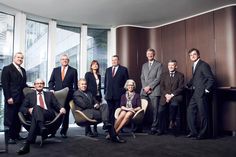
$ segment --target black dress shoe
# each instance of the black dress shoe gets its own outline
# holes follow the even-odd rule
[[[48,138],[55,138],[56,137],[55,134],[52,134],[48,135]]]
[[[160,136],[164,134],[164,132],[159,130],[156,132],[157,137],[158,136]]]
[[[9,139],[8,142],[8,144],[16,144],[16,140],[12,139]]]
[[[63,138],[67,138],[67,135],[63,133],[61,133],[61,137]]]
[[[88,131],[85,135],[89,137],[95,137],[94,133],[91,131],[89,133]]]
[[[149,134],[151,135],[155,135],[157,132],[157,130],[151,130]]]
[[[27,143],[22,147],[21,147],[17,153],[19,155],[21,155],[26,154],[30,152],[30,147],[29,143]]]
[[[116,137],[111,138],[112,141],[118,143],[125,143],[127,141],[123,139],[118,136],[114,136]]]
[[[190,134],[189,134],[185,137],[188,138],[192,138],[196,137],[196,135]]]
[[[202,135],[198,135],[195,139],[197,140],[201,140],[206,139],[206,137]]]

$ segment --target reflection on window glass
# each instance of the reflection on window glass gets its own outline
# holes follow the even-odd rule
[[[79,61],[78,57],[80,56],[80,44],[81,44],[80,40],[81,36],[80,32],[80,28],[76,27],[71,27],[58,25],[57,28],[56,47],[55,58],[56,66],[60,66],[60,56],[63,54],[67,54],[70,60],[69,65],[77,69],[79,69]],[[78,74],[79,75],[79,72],[78,70]],[[78,78],[80,77],[78,76]]]
[[[46,24],[30,20],[27,20],[26,25],[26,41],[25,45],[26,49],[25,56],[24,62],[25,60],[25,67],[27,75],[27,80],[29,85],[33,85],[33,83],[35,79],[40,78],[46,81],[47,81],[47,53],[48,33],[48,24]]]
[[[2,76],[2,71],[3,67],[11,63],[12,62],[13,48],[13,40],[14,22],[14,16],[9,15],[2,13],[0,13],[0,79]],[[4,103],[4,99],[3,92],[2,88],[0,88],[0,130],[3,125],[3,117]]]
[[[87,62],[88,60],[87,71],[91,70],[90,69],[90,64],[92,61],[93,60],[98,60],[100,67],[100,73],[102,77],[102,87],[104,83],[104,79],[105,71],[107,67],[107,48],[108,42],[107,38],[108,30],[106,29],[88,29],[87,44],[87,49],[88,55]]]

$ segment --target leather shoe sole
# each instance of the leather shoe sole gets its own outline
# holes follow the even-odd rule
[[[62,139],[63,138],[67,138],[67,135],[62,133],[61,134]]]
[[[30,152],[30,150],[29,146],[25,146],[21,147],[19,151],[17,153],[18,155],[22,155],[26,154]]]
[[[185,137],[188,138],[195,138],[196,136],[197,135],[189,134]]]

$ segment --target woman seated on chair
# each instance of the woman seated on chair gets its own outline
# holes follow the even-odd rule
[[[135,93],[134,89],[136,88],[136,84],[134,80],[130,79],[126,81],[125,85],[126,93],[121,96],[121,101],[120,106],[121,104],[121,110],[117,119],[114,126],[115,128],[116,133],[118,134],[119,132],[123,127],[126,124],[132,119],[136,112],[141,109],[141,102],[140,95],[136,93]]]

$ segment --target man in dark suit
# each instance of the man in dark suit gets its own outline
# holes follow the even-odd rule
[[[49,81],[49,88],[52,92],[60,90],[66,87],[70,88],[69,89],[68,95],[66,99],[65,104],[63,104],[66,110],[66,113],[63,120],[62,127],[60,133],[63,138],[66,138],[67,136],[67,132],[69,124],[69,111],[70,113],[69,101],[72,100],[74,91],[76,91],[78,87],[77,84],[78,78],[77,74],[77,70],[69,65],[69,59],[67,55],[65,54],[63,54],[60,58],[60,60],[61,66],[54,68]],[[51,137],[54,137],[55,135],[56,134],[52,134]]]
[[[114,55],[112,58],[112,67],[107,68],[105,73],[104,88],[105,100],[107,101],[109,109],[109,118],[113,125],[115,120],[114,115],[115,111],[120,105],[120,103],[121,95],[125,93],[125,91],[124,86],[129,77],[128,73],[128,69],[125,67],[120,65],[119,63],[119,59],[118,55]]]
[[[34,92],[29,93],[24,100],[24,101],[20,109],[21,112],[26,115],[31,115],[31,124],[27,139],[23,147],[22,146],[18,152],[19,156],[20,155],[28,153],[30,150],[30,143],[34,143],[36,138],[37,132],[38,128],[39,129],[41,134],[42,140],[47,135],[46,132],[47,131],[44,125],[45,120],[46,121],[53,120],[55,117],[55,111],[59,112],[64,114],[66,112],[64,108],[62,107],[61,107],[53,93],[49,92],[45,92],[43,91],[44,85],[44,81],[40,79],[36,79],[36,80],[34,84],[36,91]]]
[[[188,53],[190,57],[190,59],[193,63],[193,74],[192,79],[188,82],[187,86],[193,91],[189,104],[187,111],[187,120],[190,131],[190,134],[186,137],[190,138],[194,137],[199,140],[205,138],[206,138],[206,133],[208,126],[208,99],[210,95],[212,92],[214,84],[214,77],[211,70],[210,65],[200,59],[200,53],[198,49],[192,48]],[[199,132],[197,131],[196,124],[197,112],[199,112],[200,118],[200,128]]]
[[[8,142],[10,144],[14,144],[16,143],[15,139],[21,139],[20,135],[19,134],[21,127],[20,121],[18,116],[18,112],[21,104],[24,98],[23,92],[23,88],[27,86],[26,83],[26,74],[25,69],[20,66],[23,62],[23,55],[21,52],[17,52],[14,56],[13,61],[14,62],[9,65],[4,67],[2,73],[1,81],[3,89],[4,97],[5,97],[4,116],[4,125],[8,127],[9,127],[9,138],[10,138]]]
[[[141,96],[146,99],[148,100],[152,107],[153,116],[153,120],[151,128],[151,134],[155,134],[157,132],[158,122],[158,110],[160,98],[160,77],[162,73],[162,64],[154,59],[155,55],[155,50],[150,48],[149,48],[146,53],[146,56],[148,60],[148,62],[144,63],[142,67],[141,78],[142,87],[141,92]]]
[[[100,104],[92,95],[92,93],[87,90],[87,83],[85,79],[80,79],[78,82],[79,88],[78,90],[74,92],[73,98],[76,108],[80,110],[88,117],[92,119],[101,120],[103,121],[104,125],[104,129],[108,129],[109,134],[112,141],[120,143],[124,143],[125,142],[124,140],[119,138],[118,135],[116,135],[113,125],[110,123],[109,118],[109,114],[108,105],[106,104]]]
[[[160,87],[161,93],[160,104],[158,113],[159,121],[159,129],[156,135],[160,135],[164,134],[167,129],[167,123],[165,122],[169,121],[168,115],[170,115],[170,123],[168,126],[173,129],[177,126],[176,122],[176,118],[178,110],[178,106],[180,105],[183,100],[183,96],[184,82],[184,75],[176,70],[177,66],[177,61],[175,60],[170,60],[168,63],[168,72],[163,73],[161,76]],[[168,109],[169,107],[169,112],[170,114],[167,113]]]

